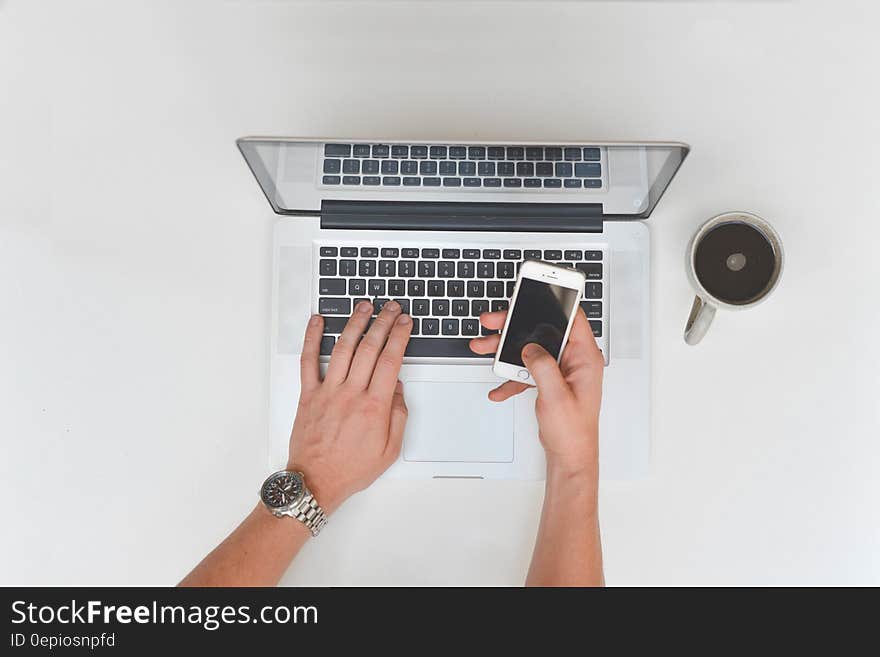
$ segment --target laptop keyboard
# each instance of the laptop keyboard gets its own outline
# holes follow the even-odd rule
[[[595,146],[522,146],[429,145],[328,143],[324,145],[320,178],[324,186],[359,187],[421,187],[447,189],[518,189],[531,191],[550,189],[598,189],[602,187],[602,148]]]
[[[581,303],[595,337],[603,337],[603,299],[605,276],[602,250],[552,248],[548,249],[387,246],[353,245],[318,245],[317,310],[325,319],[324,337],[321,344],[321,355],[330,354],[354,307],[361,300],[371,301],[376,315],[388,300],[394,299],[413,320],[412,337],[406,351],[406,356],[476,358],[467,345],[472,337],[494,333],[480,326],[478,318],[482,312],[507,310],[521,263],[526,259],[540,260],[582,270],[586,277]]]

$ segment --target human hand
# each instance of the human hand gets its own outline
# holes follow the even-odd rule
[[[522,353],[523,361],[537,384],[537,398],[535,407],[539,428],[539,437],[546,451],[548,472],[569,475],[586,473],[595,481],[598,474],[598,424],[604,366],[604,361],[582,309],[578,309],[560,364],[544,349],[533,342],[525,346]],[[514,381],[506,381],[489,393],[489,400],[500,402],[518,394],[532,386]],[[499,333],[473,339],[469,345],[476,354],[491,354],[497,351],[500,340]],[[484,328],[502,330],[507,314],[507,310],[481,314],[480,321]]]
[[[319,353],[324,323],[321,315],[312,316],[306,330],[301,359],[301,393],[290,442],[289,469],[303,472],[308,486],[327,513],[333,512],[346,498],[368,486],[396,460],[400,451],[407,414],[402,385],[397,379],[412,327],[411,317],[401,314],[399,303],[388,301],[362,339],[372,313],[372,303],[362,301],[355,310],[335,344],[325,377],[321,380],[319,368]]]

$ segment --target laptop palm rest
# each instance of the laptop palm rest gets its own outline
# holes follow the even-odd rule
[[[426,462],[450,462],[499,463],[512,462],[514,455],[514,401],[496,403],[488,400],[487,393],[499,382],[460,382],[404,381],[404,393],[409,413],[403,445],[403,457],[405,461]]]

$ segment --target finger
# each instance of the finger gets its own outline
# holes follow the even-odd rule
[[[474,353],[483,355],[488,354],[492,354],[497,351],[500,341],[500,334],[492,334],[492,335],[475,338],[470,341],[469,346]]]
[[[378,358],[370,383],[370,391],[384,398],[394,394],[407,343],[408,344],[413,323],[409,315],[402,314],[396,318],[384,348]]]
[[[385,452],[391,462],[395,461],[398,457],[401,451],[406,422],[408,415],[408,410],[404,399],[403,384],[397,380],[393,394],[392,401],[388,440]]]
[[[535,343],[528,343],[522,350],[523,361],[536,383],[539,394],[552,398],[560,397],[569,394],[569,389],[557,364],[556,360],[542,347]]]
[[[323,335],[323,318],[319,315],[313,315],[308,322],[304,337],[300,360],[300,371],[301,391],[305,392],[313,390],[321,385],[319,366],[320,345]]]
[[[369,385],[376,363],[401,309],[399,304],[393,300],[387,302],[359,344],[353,358],[347,381],[359,388],[364,389]]]
[[[525,391],[532,387],[530,385],[514,381],[507,381],[489,392],[488,397],[492,402],[502,402]]]
[[[502,311],[486,312],[481,314],[479,319],[481,324],[488,329],[499,330],[503,328],[507,314],[507,310]]]
[[[333,348],[325,380],[337,384],[341,383],[347,379],[353,356],[370,319],[373,307],[369,301],[362,301],[356,306],[354,311],[336,342]]]
[[[569,345],[573,345],[577,348],[583,348],[588,356],[591,360],[600,360],[604,361],[602,354],[585,314],[583,308],[579,308],[575,316],[569,338]],[[564,361],[566,351],[563,351],[563,359]]]

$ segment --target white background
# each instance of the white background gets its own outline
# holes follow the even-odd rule
[[[0,0],[0,509],[0,584],[175,583],[253,507],[268,466],[266,452],[271,214],[232,142],[244,133],[450,139],[666,139],[690,142],[693,152],[653,216],[654,350],[652,476],[638,482],[603,482],[601,516],[608,584],[880,584],[880,392],[877,289],[880,272],[880,105],[877,93],[880,9],[871,2],[383,2],[55,2]],[[381,482],[342,509],[319,540],[309,544],[284,580],[293,584],[519,584],[524,579],[541,502],[540,482]],[[788,261],[780,288],[766,304],[748,312],[719,315],[703,345],[687,347],[680,336],[691,299],[682,264],[687,238],[704,219],[724,210],[753,210],[778,227]],[[363,539],[354,544],[340,539],[354,528]]]

